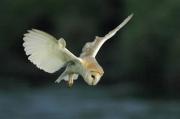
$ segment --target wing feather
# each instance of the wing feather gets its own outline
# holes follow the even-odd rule
[[[117,31],[119,30],[128,23],[133,16],[133,14],[130,15],[118,26],[103,37],[96,36],[94,41],[92,42],[90,42],[86,43],[82,50],[82,52],[80,56],[81,57],[90,56],[95,57],[97,54],[102,45],[109,39],[116,34]]]
[[[59,41],[57,39],[50,35],[42,31],[34,29],[30,30],[29,29],[28,33],[24,34],[24,39],[23,37],[24,42],[23,44],[25,52],[28,57],[29,60],[39,68],[49,73],[53,73],[60,69],[61,68],[70,61],[79,61],[79,58],[78,58],[74,55],[67,49],[65,47],[65,43],[64,39],[61,38]]]

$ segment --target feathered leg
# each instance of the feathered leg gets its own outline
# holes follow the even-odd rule
[[[71,87],[72,86],[74,82],[74,77],[73,79],[74,75],[73,77],[74,74],[69,74],[69,75],[68,79],[69,78],[68,82],[68,86]]]

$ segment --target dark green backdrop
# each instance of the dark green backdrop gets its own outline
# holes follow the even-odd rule
[[[105,74],[98,85],[92,89],[82,81],[82,78],[74,84],[76,85],[73,90],[82,90],[78,86],[88,87],[89,91],[96,91],[96,88],[107,91],[108,89],[113,89],[109,92],[113,98],[124,96],[131,96],[139,98],[143,97],[152,99],[169,99],[178,100],[180,96],[180,37],[180,0],[95,0],[78,0],[74,1],[68,0],[46,0],[42,1],[38,0],[0,0],[0,6],[0,67],[0,89],[1,94],[12,93],[11,90],[16,92],[11,95],[15,95],[23,90],[27,92],[34,90],[40,90],[41,88],[46,89],[44,92],[48,91],[49,87],[58,89],[55,91],[69,90],[64,87],[65,82],[59,85],[53,83],[55,79],[59,76],[62,70],[54,74],[48,74],[40,70],[30,63],[25,55],[22,45],[22,38],[24,33],[29,29],[34,28],[48,32],[58,38],[62,37],[66,40],[68,49],[78,56],[79,55],[84,44],[88,41],[92,41],[96,35],[102,36],[104,35],[123,21],[126,17],[132,13],[134,13],[133,19],[120,31],[103,46],[98,54],[97,59],[104,69]],[[8,99],[12,97],[3,96]],[[67,100],[65,96],[63,100]],[[88,118],[92,116],[84,116]],[[23,96],[23,93],[18,94]],[[0,114],[5,112],[1,111]]]

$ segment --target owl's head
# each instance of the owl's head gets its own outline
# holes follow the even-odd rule
[[[83,77],[85,81],[88,85],[96,85],[99,81],[103,75],[104,73],[103,69],[102,68],[98,63],[95,58],[91,57],[88,57],[83,59],[84,61],[84,66],[85,72],[83,76]]]

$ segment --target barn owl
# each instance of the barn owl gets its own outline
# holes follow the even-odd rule
[[[119,30],[129,22],[133,15],[134,14],[131,14],[118,26],[103,37],[96,36],[93,42],[88,42],[85,44],[79,57],[76,56],[67,49],[65,40],[62,37],[58,40],[54,37],[42,31],[36,29],[28,30],[28,33],[24,34],[23,40],[23,44],[25,52],[28,57],[29,60],[39,68],[44,71],[49,73],[53,73],[57,71],[63,67],[66,67],[65,70],[58,78],[58,79],[54,82],[59,83],[63,80],[67,81],[69,86],[72,86],[75,79],[76,80],[77,79],[79,75],[83,77],[84,81],[89,85],[96,85],[104,74],[103,68],[99,65],[95,57],[103,44],[109,39],[116,34],[117,31]]]

